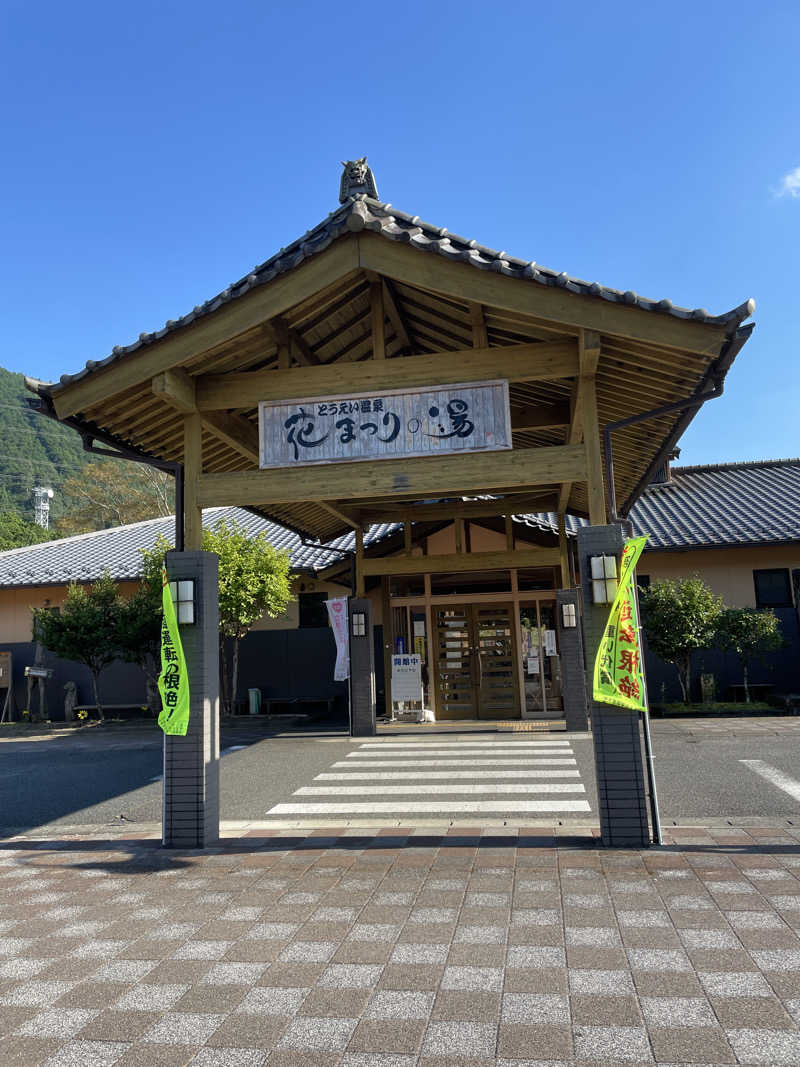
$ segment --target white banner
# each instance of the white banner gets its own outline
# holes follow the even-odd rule
[[[512,445],[508,381],[456,384],[443,387],[375,391],[371,393],[310,398],[276,402],[262,401],[259,405],[260,468],[288,467],[312,464],[509,449]]]
[[[347,602],[349,598],[345,596],[328,599],[326,603],[330,624],[332,628],[336,642],[337,652],[334,674],[334,681],[345,681],[350,675],[349,654],[349,635]]]

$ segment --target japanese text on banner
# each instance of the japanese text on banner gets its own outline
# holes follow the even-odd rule
[[[627,540],[623,551],[617,592],[595,660],[593,682],[593,699],[598,702],[646,711],[645,687],[635,585],[635,567],[648,537],[647,536]]]
[[[349,639],[347,597],[333,597],[326,601],[330,624],[334,634],[337,652],[334,673],[334,681],[345,681],[350,675],[349,656]]]
[[[162,565],[162,601],[163,613],[161,631],[161,671],[158,681],[158,688],[161,696],[162,708],[158,722],[165,734],[185,736],[188,728],[190,708],[190,696],[187,669],[166,569]]]

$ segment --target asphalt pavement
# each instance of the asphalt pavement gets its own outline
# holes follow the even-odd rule
[[[379,815],[387,822],[501,820],[598,823],[593,748],[589,734],[398,734],[358,740],[336,730],[290,730],[270,735],[262,723],[228,725],[222,730],[221,818],[262,823],[328,821],[352,823],[366,814]],[[5,832],[46,826],[152,824],[161,821],[161,736],[155,725],[136,728],[97,728],[57,734],[46,740],[3,739],[0,743],[0,828]],[[665,824],[717,819],[800,819],[800,719],[775,719],[761,727],[740,720],[684,723],[677,728],[667,721],[652,723],[660,811]]]

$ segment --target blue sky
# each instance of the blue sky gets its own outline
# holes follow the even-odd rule
[[[414,2],[392,7],[361,3],[163,3],[31,3],[6,0],[0,14],[0,63],[5,159],[0,175],[0,365],[47,379],[76,370],[205,300],[316,223],[337,205],[340,160],[366,154],[375,171],[380,198],[458,233],[586,279],[718,313],[755,297],[757,329],[729,375],[725,397],[708,405],[683,439],[682,463],[797,456],[799,392],[795,317],[800,283],[800,91],[797,78],[800,8],[795,2],[554,5]]]

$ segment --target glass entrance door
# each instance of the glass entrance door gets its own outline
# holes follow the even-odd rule
[[[517,656],[512,605],[465,604],[434,608],[434,630],[437,695],[437,716],[442,719],[502,719],[519,717],[519,692],[517,680]]]
[[[529,603],[519,604],[522,654],[522,671],[525,700],[523,712],[525,718],[557,718],[563,715],[563,700],[561,682],[561,673],[556,622],[556,601],[547,599],[538,599]]]

